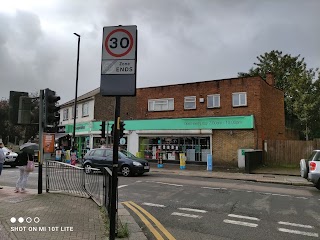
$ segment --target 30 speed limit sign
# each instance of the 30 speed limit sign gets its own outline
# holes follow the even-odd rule
[[[122,26],[104,27],[103,30],[102,53],[101,70],[101,94],[105,96],[122,95],[135,95],[136,79],[135,75],[136,73],[137,44],[137,26],[133,25],[131,26]],[[118,84],[124,84],[123,87],[127,87],[126,91],[121,89]],[[132,80],[134,80],[134,87],[132,84]]]

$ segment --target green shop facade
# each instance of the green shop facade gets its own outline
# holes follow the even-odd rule
[[[207,158],[207,154],[212,154],[214,163],[231,164],[236,164],[237,150],[241,148],[255,148],[257,135],[254,128],[254,115],[248,116],[212,117],[194,118],[160,119],[138,120],[125,120],[125,136],[120,142],[120,146],[132,153],[144,158],[155,161],[161,159],[164,161],[179,162],[179,154],[184,153],[187,159],[187,163],[205,163]],[[76,124],[76,142],[79,152],[84,154],[89,149],[100,147],[100,142],[101,134],[100,130],[101,121],[85,122]],[[106,121],[106,136],[109,136],[108,143],[113,144],[110,137],[112,121]],[[65,125],[65,132],[72,135],[73,129],[73,125]]]

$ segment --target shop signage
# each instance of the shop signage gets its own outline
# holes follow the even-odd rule
[[[254,129],[254,115],[244,116],[220,117],[189,118],[169,119],[161,119],[139,120],[125,120],[125,129],[129,131],[133,130],[188,130],[211,129]],[[79,132],[86,133],[90,131],[99,132],[101,121],[97,122],[78,123],[76,128],[76,132],[81,133]],[[113,121],[109,121],[107,125],[109,134],[111,131],[111,126],[113,123]],[[71,124],[70,127],[66,127],[68,133],[72,133],[73,128]]]

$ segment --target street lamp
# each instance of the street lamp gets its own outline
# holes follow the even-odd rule
[[[74,151],[75,149],[75,138],[76,122],[76,118],[77,100],[78,82],[79,63],[80,45],[80,35],[76,33],[72,33],[78,37],[78,45],[77,60],[77,64],[76,79],[75,94],[74,107],[73,118],[74,116],[73,133],[73,141],[72,146]]]

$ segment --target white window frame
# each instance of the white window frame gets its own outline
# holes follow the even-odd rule
[[[82,106],[82,117],[86,117],[89,116],[89,103],[87,102],[88,103],[83,103]]]
[[[207,108],[220,108],[220,94],[209,94],[211,95],[207,95]],[[212,102],[213,102],[212,106],[209,106],[209,98],[211,98],[212,96]],[[218,100],[215,100],[217,98],[218,96]],[[217,101],[217,103],[215,102]]]
[[[65,109],[63,109],[63,121],[65,121],[69,119],[69,109],[67,108]]]
[[[149,99],[148,102],[148,111],[169,111],[174,110],[174,98],[163,98],[161,99]],[[155,106],[162,106],[161,109],[159,109]],[[171,102],[172,101],[171,105],[169,102]]]
[[[245,92],[235,92],[237,93],[232,93],[232,106],[235,107],[247,106],[247,93]],[[237,97],[238,99],[239,104],[237,106],[234,102],[234,97]],[[241,102],[241,96],[245,95],[243,96],[245,96],[244,102]]]
[[[184,99],[184,109],[187,110],[192,109],[196,109],[196,96],[185,96]],[[194,106],[192,107],[187,107],[186,104],[188,103],[194,103]]]
[[[72,119],[74,119],[74,105],[72,108]],[[76,112],[76,118],[78,118],[78,109],[79,105],[77,105]]]

